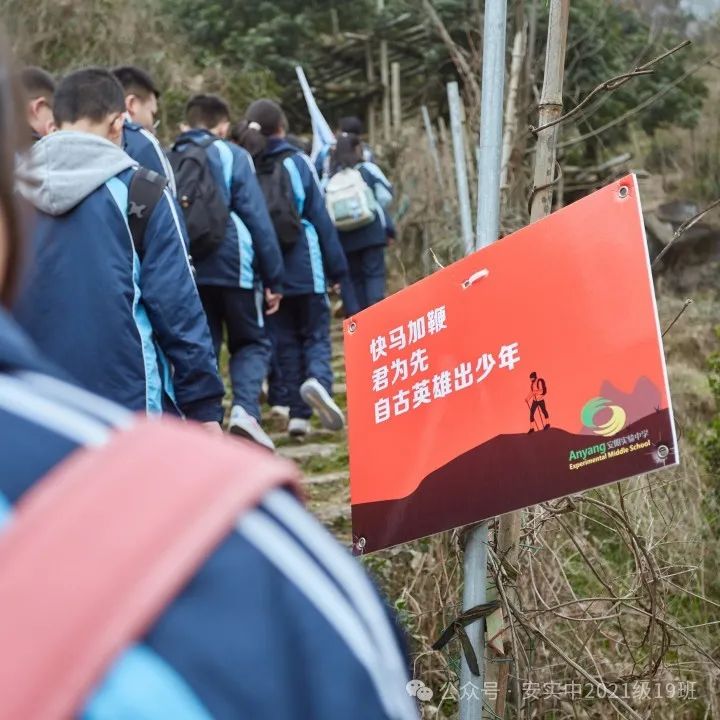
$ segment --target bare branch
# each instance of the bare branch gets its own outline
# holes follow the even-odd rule
[[[685,232],[691,228],[698,222],[708,213],[720,204],[720,198],[718,198],[705,208],[681,224],[675,232],[671,240],[658,255],[652,263],[652,267],[655,268],[672,246]]]
[[[592,100],[599,93],[605,91],[611,92],[619,88],[631,79],[635,77],[652,74],[654,71],[654,66],[665,58],[686,47],[691,44],[691,40],[686,40],[673,48],[641,66],[637,67],[631,71],[621,74],[603,82],[596,87],[579,103],[569,111],[560,117],[537,128],[531,127],[531,132],[535,134],[550,127],[563,123],[578,112]]]
[[[638,114],[661,98],[720,55],[720,53],[715,53],[704,61],[695,66],[673,81],[665,86],[652,96],[638,105],[617,118],[596,129],[577,137],[559,144],[557,149],[563,149],[581,143],[590,138],[601,134],[613,127],[626,121],[631,117]]]

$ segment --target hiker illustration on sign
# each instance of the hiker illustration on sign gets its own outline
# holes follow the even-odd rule
[[[530,373],[531,386],[530,393],[525,400],[530,410],[530,428],[529,433],[539,430],[546,430],[550,427],[549,420],[549,415],[546,406],[547,385],[544,379],[538,377],[536,372]],[[538,419],[534,418],[538,410]]]
[[[367,552],[678,463],[678,452],[636,181],[631,175],[439,271],[344,322],[347,380],[352,518],[354,541]],[[544,274],[540,275],[526,257],[543,255]],[[527,315],[527,297],[533,297],[534,313]],[[555,379],[562,378],[562,394],[556,393]]]

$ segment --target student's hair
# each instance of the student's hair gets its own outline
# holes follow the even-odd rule
[[[93,67],[75,71],[63,78],[56,89],[54,104],[54,115],[58,126],[68,122],[73,123],[81,119],[86,119],[99,124],[112,113],[125,113],[125,95],[122,87],[114,75],[108,69]]]
[[[267,147],[267,139],[283,130],[287,130],[288,125],[286,117],[280,105],[269,99],[261,99],[251,103],[246,112],[245,119],[234,128],[232,136],[234,141],[246,149],[253,158],[260,157]]]
[[[20,81],[23,88],[28,99],[33,100],[42,97],[52,106],[55,89],[55,82],[52,76],[46,71],[38,67],[32,66],[28,66],[23,69],[20,74]]]
[[[214,128],[219,124],[230,119],[230,110],[228,105],[220,96],[209,94],[198,94],[191,97],[187,103],[186,108],[186,122],[192,128],[196,128],[201,127],[209,129]]]
[[[361,141],[358,135],[349,133],[343,133],[337,138],[337,142],[331,157],[331,172],[335,172],[345,169],[355,167],[362,159],[361,151],[362,145]]]
[[[355,116],[342,117],[338,122],[338,128],[343,133],[358,135],[362,135],[364,131],[364,127],[361,119]]]
[[[19,283],[23,254],[23,231],[20,214],[17,209],[14,190],[14,170],[17,153],[24,150],[29,143],[29,130],[24,115],[25,95],[20,76],[14,72],[6,48],[4,37],[0,37],[0,211],[4,232],[5,267],[0,279],[0,302],[7,307],[11,305]]]
[[[122,86],[126,95],[135,95],[144,101],[148,100],[152,94],[159,99],[161,94],[159,90],[148,73],[141,69],[135,66],[128,65],[115,67],[112,71]]]

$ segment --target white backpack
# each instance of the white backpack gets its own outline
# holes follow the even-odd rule
[[[350,231],[371,224],[376,218],[376,201],[372,191],[363,178],[359,170],[352,168],[346,168],[335,174],[327,184],[325,201],[328,212],[335,226],[342,231]]]

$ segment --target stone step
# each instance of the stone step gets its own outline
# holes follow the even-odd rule
[[[320,522],[327,526],[332,526],[340,522],[348,524],[351,520],[351,512],[349,503],[340,505],[328,505],[312,510],[313,513]]]
[[[336,455],[341,450],[341,446],[335,443],[309,443],[305,444],[300,444],[283,446],[277,449],[277,454],[284,458],[293,460],[299,463],[315,458],[330,458]]]
[[[303,439],[294,438],[289,436],[286,430],[282,430],[269,433],[269,436],[276,446],[299,445],[306,444],[309,442],[326,442],[339,441],[344,438],[344,431],[337,432],[324,429],[311,427],[311,429],[307,436]]]
[[[349,481],[349,472],[346,470],[341,470],[337,471],[316,475],[310,475],[303,477],[302,484],[307,485],[321,485],[332,484],[341,482],[345,484]]]

